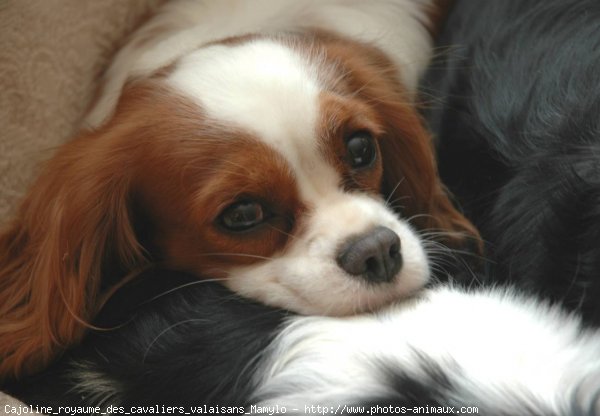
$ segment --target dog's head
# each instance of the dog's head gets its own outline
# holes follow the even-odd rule
[[[47,328],[46,342],[71,342],[82,321],[94,315],[102,282],[121,277],[107,274],[133,270],[154,261],[207,278],[217,278],[234,291],[269,304],[308,314],[347,314],[372,309],[422,287],[429,279],[430,267],[419,230],[441,232],[451,246],[477,234],[468,221],[453,207],[438,178],[431,143],[409,95],[398,78],[398,69],[374,47],[316,32],[310,36],[243,37],[210,44],[186,54],[167,67],[127,83],[112,116],[102,125],[61,148],[29,193],[16,221],[3,239],[3,253],[18,253],[1,272],[15,282],[2,291],[3,308],[15,315],[23,331],[34,326]],[[33,352],[21,347],[20,358]]]
[[[307,38],[294,36],[275,38],[251,37],[212,44],[192,52],[152,79],[129,84],[113,118],[99,135],[112,137],[126,159],[112,175],[128,177],[129,194],[148,220],[146,225],[155,256],[173,268],[186,270],[207,278],[219,278],[231,289],[266,303],[308,314],[347,314],[372,308],[414,291],[428,280],[429,264],[416,228],[460,232],[468,230],[468,223],[450,204],[437,178],[430,140],[400,83],[395,80],[396,69],[373,48],[322,35]],[[104,136],[92,139],[104,143]]]

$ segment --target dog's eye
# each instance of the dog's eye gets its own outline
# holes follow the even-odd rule
[[[254,227],[262,223],[265,219],[265,210],[260,203],[252,201],[244,201],[235,203],[226,208],[220,215],[220,223],[227,229],[234,232],[245,231]]]
[[[370,166],[376,158],[376,150],[374,140],[370,133],[363,131],[359,131],[350,136],[346,143],[350,165],[354,168],[361,168]]]

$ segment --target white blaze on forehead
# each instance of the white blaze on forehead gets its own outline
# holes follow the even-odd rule
[[[299,190],[305,200],[314,199],[338,186],[339,178],[334,169],[326,163],[319,151],[317,137],[317,125],[319,113],[319,92],[318,69],[299,53],[284,45],[268,39],[261,39],[233,45],[212,45],[194,52],[183,58],[168,79],[170,84],[197,102],[211,119],[251,132],[282,155],[288,162],[298,181]]]

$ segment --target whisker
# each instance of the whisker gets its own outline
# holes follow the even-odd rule
[[[273,258],[271,257],[263,256],[244,253],[222,253],[215,252],[211,253],[201,253],[196,255],[199,256],[230,256],[237,257],[252,258],[264,260],[270,260]]]
[[[407,207],[405,205],[395,204],[391,204],[393,205],[388,205],[388,206],[392,211],[397,212],[401,211]]]
[[[407,220],[409,223],[416,219],[421,218],[433,218],[433,216],[429,214],[423,213],[419,213],[421,214],[416,214],[408,218]]]
[[[179,290],[185,288],[192,286],[199,285],[212,282],[220,282],[230,280],[229,278],[215,278],[211,279],[203,279],[183,284],[173,288],[165,291],[161,293],[142,303],[142,305],[152,302],[162,297]]]
[[[208,322],[208,319],[194,318],[192,319],[188,319],[171,325],[159,333],[152,341],[147,348],[143,356],[142,363],[145,363],[147,358],[148,354],[155,343],[165,334],[173,329],[177,327],[188,323],[197,322],[204,322],[202,321]]]
[[[445,232],[426,230],[420,234],[423,239],[423,246],[428,256],[431,260],[430,270],[435,274],[443,273],[450,281],[453,276],[444,268],[447,266],[453,269],[460,266],[463,271],[467,273],[470,278],[470,285],[476,284],[481,286],[482,284],[477,275],[463,257],[468,256],[484,261],[490,261],[484,257],[472,252],[463,250],[452,249],[441,242],[429,239],[433,236],[446,236],[449,234]]]
[[[388,197],[385,201],[385,203],[386,205],[390,203],[390,199],[391,199],[395,192],[405,179],[404,177],[399,180],[390,193]],[[396,201],[395,199],[394,203]],[[405,197],[406,199],[406,196]]]
[[[405,195],[401,196],[400,196],[392,200],[387,202],[387,204],[393,204],[397,202],[406,200],[410,200],[412,197]]]
[[[297,237],[293,234],[287,232],[281,229],[270,224],[268,224],[269,228],[270,228],[276,231],[293,239],[297,239]]]

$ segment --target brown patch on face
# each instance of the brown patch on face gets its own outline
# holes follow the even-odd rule
[[[144,124],[136,128],[144,149],[138,160],[133,187],[138,206],[148,218],[151,229],[151,243],[155,246],[159,256],[170,267],[191,271],[201,276],[220,277],[233,266],[251,264],[263,261],[283,249],[296,229],[298,220],[304,209],[298,198],[295,180],[284,159],[266,145],[246,132],[234,130],[218,124],[207,118],[196,105],[167,92],[139,86],[124,93],[121,105],[133,107]],[[255,201],[263,206],[266,218],[265,222],[251,229],[239,232],[227,230],[220,221],[219,216],[225,208],[239,201]]]
[[[479,239],[479,235],[474,227],[453,205],[438,175],[432,141],[413,103],[398,78],[398,70],[384,54],[372,46],[341,38],[329,33],[315,31],[313,40],[309,37],[294,39],[294,45],[323,68],[336,68],[335,73],[329,75],[329,80],[325,81],[327,92],[337,104],[326,104],[325,111],[334,112],[326,107],[337,107],[346,118],[351,113],[366,114],[381,131],[378,135],[379,150],[383,164],[382,194],[402,207],[398,210],[420,229],[450,232],[445,240],[452,245],[461,245],[465,238]]]

